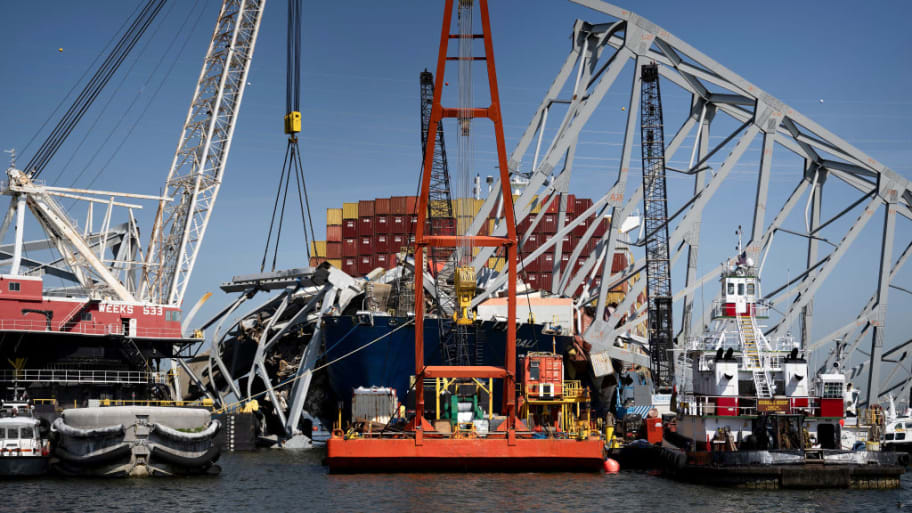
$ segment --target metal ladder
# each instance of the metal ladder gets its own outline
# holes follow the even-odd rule
[[[747,368],[752,371],[752,375],[758,397],[765,398],[771,398],[774,392],[771,377],[763,365],[763,359],[756,338],[756,331],[752,315],[737,315],[739,332],[741,337],[743,350],[747,357]]]

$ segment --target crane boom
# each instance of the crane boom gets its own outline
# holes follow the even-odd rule
[[[669,354],[673,347],[672,298],[670,270],[666,180],[665,173],[664,132],[658,68],[656,64],[642,66],[641,79],[641,137],[644,215],[644,222],[646,233],[646,255],[649,343],[652,379],[655,388],[664,389],[672,386],[674,377],[674,358]]]
[[[176,305],[181,303],[220,187],[262,17],[265,0],[224,0],[165,185],[167,197],[173,198],[172,203],[160,202],[146,256],[141,291],[144,300]]]

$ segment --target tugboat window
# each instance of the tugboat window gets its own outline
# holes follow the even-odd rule
[[[24,427],[20,428],[20,438],[23,439],[31,439],[34,437],[33,430],[31,427]]]
[[[738,295],[744,295],[744,285],[743,283],[739,283],[738,286]]]
[[[6,437],[6,431],[4,428],[0,428],[0,440],[5,439]]]
[[[750,295],[754,295],[755,293],[755,285],[752,283],[751,283],[747,285],[747,294]]]
[[[729,295],[734,294],[734,284],[730,282],[728,284],[728,290],[727,292]]]
[[[843,390],[842,383],[836,382],[830,383],[824,383],[823,398],[843,398]]]
[[[9,285],[9,290],[12,291],[20,291],[20,283],[18,282],[10,282]]]
[[[81,315],[81,320],[84,321],[90,321],[92,320],[92,316],[91,312],[83,312]]]

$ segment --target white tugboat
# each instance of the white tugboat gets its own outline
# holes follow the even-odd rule
[[[29,477],[45,474],[48,470],[50,457],[49,453],[50,446],[48,440],[41,437],[40,420],[32,416],[32,409],[28,403],[5,403],[0,410],[0,477],[4,478],[15,477]]]
[[[676,429],[665,433],[665,443],[676,448],[666,453],[668,470],[675,476],[709,484],[767,487],[898,487],[905,460],[893,454],[843,447],[841,430],[845,421],[846,380],[843,374],[835,372],[811,376],[803,349],[789,336],[771,340],[764,335],[762,322],[768,317],[769,305],[762,300],[759,275],[751,260],[741,250],[739,242],[739,256],[728,264],[721,278],[721,299],[713,304],[711,327],[704,335],[687,342],[684,393],[678,396]]]

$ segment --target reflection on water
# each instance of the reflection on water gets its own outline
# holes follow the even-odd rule
[[[597,474],[439,474],[329,475],[321,463],[323,451],[263,451],[252,453],[230,453],[221,457],[222,475],[215,477],[168,479],[45,479],[0,482],[3,501],[0,511],[20,512],[31,511],[87,512],[118,511],[154,511],[158,513],[261,511],[342,511],[347,512],[378,511],[463,511],[520,511],[679,512],[746,513],[755,511],[796,513],[816,511],[837,512],[875,512],[912,511],[912,474],[905,474],[900,490],[876,491],[857,490],[793,491],[737,490],[685,485],[643,473]]]

